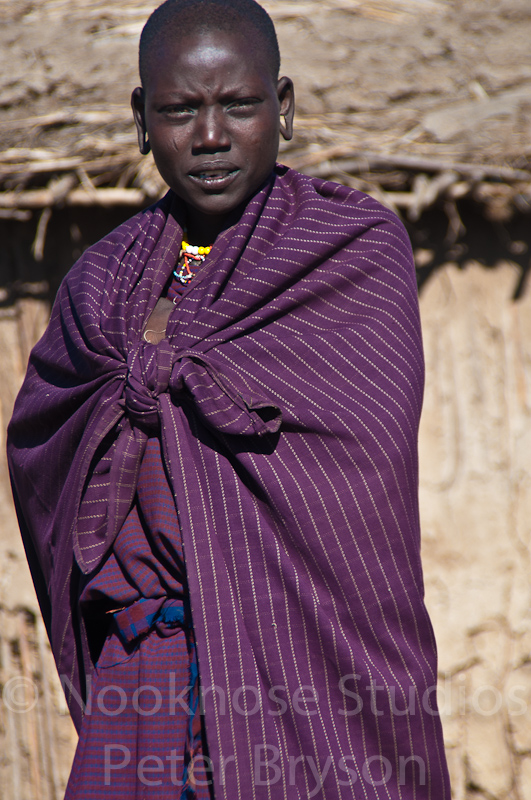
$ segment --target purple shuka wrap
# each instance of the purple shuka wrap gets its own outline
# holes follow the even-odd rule
[[[171,194],[127,222],[85,253],[61,285],[47,332],[34,349],[9,430],[9,459],[24,539],[58,667],[78,726],[81,705],[75,700],[92,668],[91,653],[78,603],[81,588],[108,552],[134,500],[138,472],[148,436],[160,431],[163,455],[181,525],[204,704],[209,753],[214,763],[216,800],[323,798],[441,799],[450,797],[440,722],[435,706],[436,650],[423,600],[417,492],[417,434],[423,387],[423,363],[414,267],[406,233],[394,214],[363,193],[280,167],[248,204],[236,226],[218,238],[204,268],[171,314],[165,339],[157,346],[142,341],[141,332],[177,261],[182,237],[183,205]]]

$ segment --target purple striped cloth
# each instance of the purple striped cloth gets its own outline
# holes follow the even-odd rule
[[[89,709],[84,718],[65,800],[111,800],[141,798],[152,788],[157,799],[208,800],[211,779],[208,756],[204,749],[199,700],[197,656],[186,589],[180,528],[176,516],[174,499],[163,469],[159,439],[149,438],[140,469],[135,502],[114,543],[112,551],[84,588],[80,598],[84,618],[100,630],[110,629],[92,676]],[[147,712],[135,706],[134,697],[147,697]],[[174,641],[166,645],[159,640],[174,636]],[[149,765],[157,773],[150,778]],[[148,770],[144,776],[142,765],[148,764]]]
[[[209,754],[213,761],[216,800],[324,798],[450,798],[441,727],[435,705],[436,651],[423,599],[417,492],[417,434],[423,387],[423,364],[414,269],[407,235],[394,214],[358,191],[301,175],[279,165],[270,181],[250,200],[237,225],[218,238],[193,287],[183,293],[159,346],[141,341],[141,330],[166,284],[179,254],[185,210],[172,194],[123,225],[84,254],[62,284],[47,333],[34,350],[10,428],[9,457],[25,543],[59,670],[78,693],[92,667],[90,644],[77,600],[87,579],[106,556],[133,505],[142,458],[150,435],[161,436],[164,466],[175,497],[181,528],[199,662]],[[79,709],[72,692],[71,709],[79,725]]]
[[[177,627],[172,636],[160,636],[153,632],[131,646],[126,646],[115,630],[110,633],[93,673],[90,699],[81,729],[79,740],[64,800],[205,800],[210,798],[209,784],[210,778],[204,769],[205,763],[200,753],[195,752],[191,763],[189,749],[189,728],[194,716],[189,715],[188,690],[190,677],[188,647],[185,632]],[[194,786],[188,779],[192,762]]]

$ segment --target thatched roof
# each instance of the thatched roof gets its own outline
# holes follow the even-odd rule
[[[277,24],[283,57],[283,71],[295,78],[298,98],[297,135],[293,142],[283,148],[281,160],[304,171],[359,186],[414,219],[435,201],[454,202],[465,195],[485,205],[491,216],[508,217],[514,209],[531,210],[531,68],[529,60],[531,9],[527,0],[263,0]],[[26,217],[34,210],[59,205],[140,205],[160,195],[164,187],[150,159],[138,155],[129,106],[130,91],[137,83],[136,47],[141,27],[157,0],[0,0],[1,77],[0,82],[0,216]]]

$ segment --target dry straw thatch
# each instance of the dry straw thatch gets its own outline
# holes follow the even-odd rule
[[[296,139],[282,150],[281,160],[310,174],[336,179],[369,192],[413,221],[435,203],[442,204],[455,231],[460,228],[456,202],[465,197],[481,204],[491,218],[506,220],[516,211],[527,213],[531,208],[531,70],[525,57],[531,32],[531,10],[524,0],[270,0],[264,3],[276,21],[284,57],[283,68],[297,79],[300,100]],[[27,220],[36,209],[42,213],[34,246],[35,258],[40,258],[51,208],[59,206],[140,206],[159,196],[165,188],[151,160],[138,155],[128,107],[129,90],[136,84],[136,43],[143,23],[156,2],[133,0],[0,0],[1,39],[4,64],[0,95],[0,126],[3,148],[0,152],[0,216]]]

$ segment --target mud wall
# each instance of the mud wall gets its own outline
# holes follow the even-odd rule
[[[421,510],[426,596],[439,646],[440,701],[455,800],[477,797],[518,800],[531,799],[531,368],[531,292],[526,292],[516,301],[511,299],[520,276],[515,266],[505,263],[488,270],[471,260],[461,269],[449,264],[430,279],[420,295],[428,379],[420,435]]]

